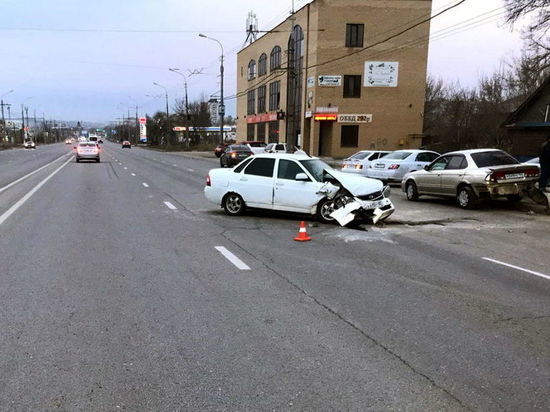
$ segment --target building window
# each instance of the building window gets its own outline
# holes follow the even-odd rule
[[[341,126],[341,147],[358,147],[359,127],[358,125],[350,125],[346,126]]]
[[[279,141],[279,121],[273,121],[268,123],[268,143],[278,143]]]
[[[272,50],[271,52],[270,59],[270,71],[273,71],[281,68],[281,49],[279,46],[275,46]]]
[[[249,63],[248,68],[248,80],[251,80],[255,78],[256,76],[256,64],[255,60],[251,60]]]
[[[257,126],[257,131],[256,140],[258,141],[265,142],[266,138],[266,123],[258,123]]]
[[[279,110],[280,108],[280,81],[276,81],[278,82],[274,82],[269,85],[269,110],[272,111]]]
[[[247,127],[247,140],[252,141],[254,141],[255,137],[255,125],[253,124],[248,124]]]
[[[256,96],[255,90],[249,90],[247,94],[247,115],[251,115],[255,114],[255,94]]]
[[[258,61],[258,76],[263,76],[267,74],[267,56],[264,52],[260,57]]]
[[[258,88],[258,97],[257,112],[260,113],[265,113],[266,111],[266,86],[264,85]]]
[[[361,83],[362,75],[344,75],[344,81],[343,98],[361,98]]]
[[[363,47],[364,39],[364,24],[347,24],[346,29],[346,47]]]

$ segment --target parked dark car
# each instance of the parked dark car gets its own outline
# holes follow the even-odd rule
[[[215,148],[214,153],[216,156],[216,157],[220,158],[227,147],[229,145],[225,144],[220,144]]]
[[[231,167],[236,165],[248,157],[254,154],[247,146],[241,145],[229,145],[222,154],[220,158],[220,167]]]
[[[123,141],[122,144],[122,148],[129,148],[130,150],[131,146],[131,143],[128,141]]]

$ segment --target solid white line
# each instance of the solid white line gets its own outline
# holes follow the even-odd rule
[[[164,203],[169,209],[173,210],[177,210],[177,207],[176,207],[171,203],[167,201],[164,201]]]
[[[504,266],[511,268],[531,274],[545,279],[550,280],[550,276],[539,272],[537,272],[517,266],[486,257],[483,257],[484,260]]]
[[[29,177],[43,169],[56,162],[60,159],[72,153],[67,153],[47,164],[35,170],[20,178],[1,188],[0,189],[0,193],[8,189],[14,185]]]
[[[71,156],[69,159],[49,175],[18,201],[3,214],[0,217],[0,226],[14,213],[35,193],[49,180],[64,167],[72,160]]]
[[[137,175],[134,173],[130,173],[132,174],[130,175],[135,177]]]
[[[220,246],[216,246],[215,249],[217,250],[228,260],[235,266],[239,269],[242,270],[251,270],[249,266],[247,265],[241,260],[231,252],[224,247]]]
[[[144,182],[143,182],[142,185],[147,188],[150,186],[146,183]]]

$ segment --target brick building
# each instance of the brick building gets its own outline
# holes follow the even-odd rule
[[[272,30],[240,51],[237,62],[237,135],[239,140],[281,141],[301,145],[309,154],[337,157],[347,156],[361,149],[379,149],[392,150],[418,147],[421,143],[428,49],[429,21],[387,41],[382,41],[430,16],[432,0],[316,0],[302,8]]]

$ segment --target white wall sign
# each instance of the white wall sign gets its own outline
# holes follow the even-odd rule
[[[337,121],[340,123],[371,123],[372,121],[372,114],[340,114]]]
[[[334,87],[341,86],[342,84],[342,76],[340,75],[321,75],[323,76],[319,76],[319,86],[329,86]]]
[[[316,113],[338,113],[339,109],[337,106],[333,106],[329,107],[316,107]]]
[[[398,85],[399,62],[366,61],[365,66],[364,87],[397,87]]]
[[[311,88],[315,86],[315,77],[313,76],[311,76],[307,78],[307,88]]]

